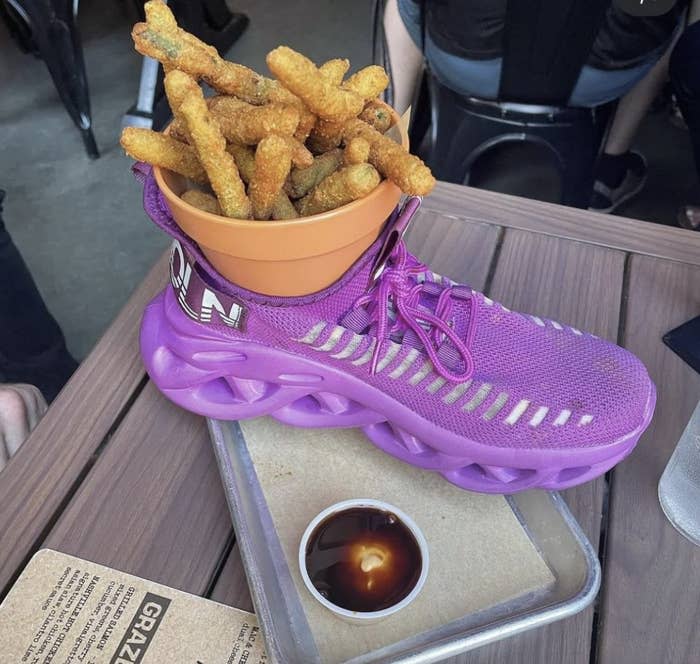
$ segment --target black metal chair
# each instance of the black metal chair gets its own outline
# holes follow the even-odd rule
[[[99,154],[92,128],[88,85],[80,38],[76,22],[78,2],[73,0],[0,0],[0,11],[16,41],[25,52],[31,52],[43,59],[54,82],[57,91],[69,115],[80,131],[88,155],[92,158],[97,158]]]
[[[428,131],[428,146],[425,156],[437,178],[468,185],[473,166],[482,155],[496,146],[515,141],[528,141],[543,146],[554,155],[561,182],[560,203],[585,209],[590,203],[595,164],[615,102],[594,108],[572,107],[567,104],[610,0],[544,0],[536,4],[526,0],[508,0],[504,34],[503,61],[497,101],[464,96],[446,86],[428,71],[416,104],[410,132],[412,145],[419,146]]]
[[[88,156],[92,158],[100,157],[92,128],[89,91],[80,37],[77,26],[78,0],[0,0],[0,15],[5,21],[13,37],[23,51],[33,53],[44,61],[54,82],[57,91],[69,115],[80,131]],[[244,14],[230,12],[224,0],[200,0],[196,2],[184,0],[171,0],[171,6],[181,25],[223,53],[231,46],[247,26],[248,19]],[[147,116],[148,125],[154,124],[162,126],[170,112],[164,104],[154,106],[154,101],[163,96],[162,77],[158,80],[156,65],[146,82],[145,91],[140,91],[139,100],[130,114]],[[143,16],[143,0],[135,0],[138,12]],[[155,114],[160,122],[152,122]]]

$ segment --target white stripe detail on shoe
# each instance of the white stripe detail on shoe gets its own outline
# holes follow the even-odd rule
[[[413,347],[402,361],[388,376],[393,379],[397,379],[407,371],[414,362],[419,355],[419,351]]]
[[[385,369],[397,355],[401,349],[401,345],[390,341],[390,345],[382,359],[377,363],[376,373],[379,373]]]
[[[488,383],[484,383],[477,391],[470,401],[466,403],[462,406],[462,411],[472,411],[476,408],[482,403],[489,393],[492,387],[492,385]]]
[[[297,340],[298,342],[306,344],[310,344],[314,342],[319,336],[323,330],[326,326],[326,322],[320,321],[314,325],[312,329],[302,338]]]
[[[573,333],[577,335],[584,335],[582,334],[584,333],[576,328],[572,327],[570,328]]]
[[[536,316],[530,316],[530,317],[534,323],[535,322],[538,326],[542,327],[546,327],[544,321],[540,318]]]
[[[343,334],[347,330],[340,326],[336,326],[331,334],[327,340],[320,346],[313,349],[326,352],[332,350],[337,344],[340,340]]]
[[[366,363],[371,359],[376,343],[376,339],[372,339],[372,341],[370,345],[363,355],[359,358],[351,362],[355,366],[360,366]]]
[[[520,418],[526,411],[530,404],[530,400],[522,399],[513,409],[505,420],[505,423],[512,426],[516,424]]]
[[[330,356],[335,359],[344,359],[351,356],[359,346],[363,338],[362,336],[354,333],[352,337],[344,349]]]
[[[458,384],[455,388],[446,395],[442,399],[444,403],[448,404],[452,404],[458,400],[469,388],[473,381],[470,379],[465,382]]]
[[[587,414],[581,417],[579,421],[578,426],[586,426],[591,423],[593,419],[593,415]]]
[[[549,411],[549,407],[545,406],[540,406],[537,410],[531,419],[529,425],[533,427],[537,427],[545,418]]]
[[[565,425],[568,421],[572,413],[571,410],[565,409],[559,413],[556,419],[553,423],[553,426],[561,426]]]
[[[442,377],[438,377],[426,388],[429,393],[433,394],[443,387],[447,381]]]
[[[432,371],[433,367],[432,363],[428,359],[415,374],[411,377],[409,381],[410,385],[415,386],[418,384]]]
[[[509,394],[505,392],[502,392],[497,395],[497,397],[482,416],[484,420],[489,420],[493,419],[504,406],[508,402]]]
[[[198,319],[197,313],[190,307],[185,298],[183,294],[182,296],[178,296],[178,301],[189,315],[195,319]],[[199,320],[204,320],[203,315]]]

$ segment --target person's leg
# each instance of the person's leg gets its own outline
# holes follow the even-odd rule
[[[421,29],[420,20],[420,6],[408,0],[402,2],[403,7],[400,15],[397,0],[387,0],[384,16],[384,29],[388,48],[394,98],[394,106],[399,114],[403,114],[412,102],[423,70],[423,55],[419,46]],[[407,26],[411,29],[410,33]]]
[[[670,78],[678,104],[687,126],[695,158],[696,168],[700,178],[700,21],[696,21],[686,29],[678,41],[671,56],[669,70]],[[687,228],[700,229],[700,208],[694,205],[688,205],[683,208],[679,215],[679,223]],[[700,3],[695,3],[696,7],[700,7]]]
[[[632,143],[642,121],[668,78],[668,70],[671,47],[669,47],[656,62],[649,60],[645,72],[620,99],[602,152],[596,167],[596,179],[590,209],[608,213],[615,211],[620,205],[629,200],[642,190],[646,181],[647,167],[644,157],[639,153],[631,150]]]
[[[0,190],[0,285],[0,374],[0,382],[27,383],[35,385],[40,389],[48,401],[52,400],[78,365],[67,351],[62,332],[47,308],[22,257],[5,227],[2,218],[2,201],[5,193]]]
[[[625,95],[620,99],[605,145],[605,153],[609,155],[623,155],[629,151],[635,136],[654,99],[658,96],[668,77],[670,51],[667,51],[640,81]]]
[[[402,114],[412,102],[422,72],[423,62],[423,51],[431,69],[431,73],[442,83],[459,94],[487,99],[497,99],[502,63],[502,58],[475,60],[459,57],[439,49],[427,35],[423,45],[420,4],[411,0],[388,0],[384,20],[394,91],[395,109]]]

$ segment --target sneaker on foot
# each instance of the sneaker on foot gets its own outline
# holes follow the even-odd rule
[[[596,169],[596,175],[591,202],[589,209],[603,213],[611,213],[635,196],[644,188],[647,178],[647,166],[645,158],[638,152],[632,151],[621,155],[614,155],[602,154]]]
[[[184,408],[215,419],[241,419],[269,415],[287,424],[305,427],[361,427],[372,442],[386,452],[410,464],[439,473],[461,488],[490,493],[512,493],[530,488],[561,489],[596,478],[629,454],[649,423],[655,406],[655,388],[640,360],[614,344],[559,322],[513,312],[478,292],[432,272],[410,254],[400,237],[418,202],[412,198],[381,236],[341,279],[323,291],[303,297],[274,297],[243,290],[216,273],[195,244],[176,227],[164,206],[149,204],[147,191],[147,209],[157,224],[178,238],[172,249],[171,284],[146,307],[141,332],[141,350],[150,377],[167,397]]]

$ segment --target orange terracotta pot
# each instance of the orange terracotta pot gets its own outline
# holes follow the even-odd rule
[[[401,199],[401,190],[394,184],[386,179],[366,197],[326,213],[283,221],[264,221],[238,220],[208,213],[191,206],[179,197],[187,187],[184,177],[154,166],[154,176],[176,222],[184,232],[196,241],[207,258],[222,275],[235,284],[259,293],[280,296],[297,296],[316,292],[335,282],[377,238],[385,221]],[[402,144],[408,149],[408,135],[402,129]]]

